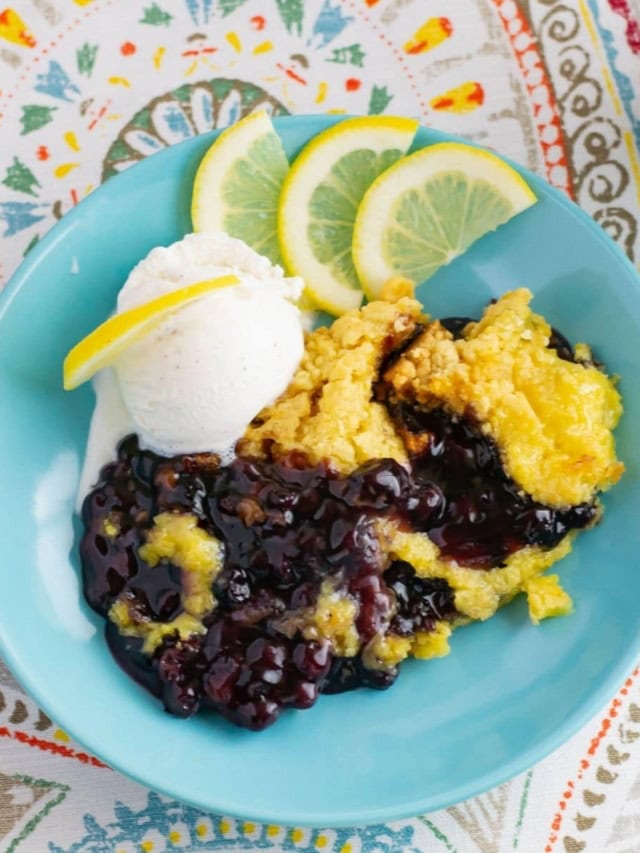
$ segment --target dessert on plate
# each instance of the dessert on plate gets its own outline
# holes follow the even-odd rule
[[[72,388],[94,375],[97,398],[79,492],[84,530],[80,545],[84,592],[90,606],[105,618],[107,644],[121,667],[179,717],[210,708],[243,728],[264,729],[287,707],[309,709],[322,693],[392,686],[404,659],[446,656],[454,628],[488,618],[520,592],[526,595],[532,621],[569,613],[573,602],[549,569],[568,553],[577,534],[601,521],[600,493],[614,484],[625,470],[615,454],[613,431],[623,410],[616,384],[584,343],[573,346],[532,308],[530,291],[516,288],[486,306],[482,317],[429,317],[415,295],[412,280],[424,282],[483,236],[535,205],[536,196],[520,174],[490,152],[456,142],[431,145],[409,154],[417,122],[385,116],[348,119],[326,129],[307,144],[290,169],[283,143],[265,113],[255,113],[218,135],[201,163],[193,185],[192,218],[196,232],[169,247],[155,249],[134,269],[118,295],[116,313],[72,350],[65,363],[65,387]],[[342,315],[316,330],[305,305]]]
[[[157,296],[229,275],[233,281],[161,316],[96,378],[97,397],[81,490],[84,530],[81,545],[84,591],[89,604],[105,618],[107,644],[122,668],[180,717],[210,708],[244,728],[261,729],[276,721],[283,708],[310,708],[321,695],[360,687],[388,688],[397,678],[403,659],[446,656],[453,629],[475,620],[485,620],[519,593],[525,593],[533,621],[570,612],[571,600],[549,568],[570,552],[576,534],[597,524],[603,514],[598,496],[622,476],[612,433],[623,409],[615,384],[585,344],[572,345],[531,307],[531,293],[521,287],[501,296],[477,318],[429,318],[406,278],[390,278],[378,298],[311,332],[296,304],[303,286],[242,243],[223,234],[199,234],[152,253],[132,273],[117,299],[121,317]]]

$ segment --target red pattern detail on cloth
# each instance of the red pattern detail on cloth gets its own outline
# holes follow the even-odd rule
[[[536,44],[536,39],[524,14],[508,0],[492,0],[508,37],[533,106],[539,136],[538,141],[544,157],[547,178],[552,185],[564,191],[570,198],[575,200],[575,194],[568,165],[569,161],[560,114],[556,103],[555,94]],[[542,138],[543,131],[551,126],[557,132],[553,141],[547,142]],[[542,119],[545,108],[551,111],[551,119]],[[558,147],[562,151],[558,157]],[[514,20],[519,26],[514,27]]]
[[[423,97],[421,89],[417,84],[415,76],[410,69],[406,62],[403,54],[389,37],[384,29],[376,24],[368,14],[364,14],[359,4],[352,0],[342,0],[342,3],[345,5],[370,27],[373,32],[377,34],[378,38],[390,48],[400,67],[409,82],[411,88],[416,96],[420,108],[424,117],[429,118],[429,109]],[[366,0],[366,4],[369,8],[375,6],[380,0]]]
[[[601,746],[604,739],[611,728],[612,722],[618,715],[618,709],[623,705],[619,696],[626,696],[630,688],[640,673],[640,667],[637,667],[626,681],[610,704],[605,716],[600,723],[600,727],[595,737],[591,739],[587,754],[591,759],[595,756]],[[559,831],[561,827],[568,802],[573,794],[571,789],[576,789],[574,780],[568,780],[567,786],[558,803],[558,811],[554,814],[551,824],[551,830],[543,853],[552,853],[559,838]],[[582,780],[584,773],[592,763],[585,757],[580,762],[579,769],[575,776],[576,781]]]
[[[6,727],[0,727],[0,737],[12,739],[31,747],[63,757],[68,758],[72,758],[84,764],[89,764],[96,767],[107,768],[107,765],[102,762],[98,759],[84,752],[79,752],[69,747],[36,737],[25,732],[17,730],[13,731]]]
[[[628,0],[608,0],[610,6],[612,10],[626,21],[627,25],[625,34],[628,45],[634,54],[640,54],[640,23],[631,9]]]
[[[290,67],[286,67],[281,63],[277,63],[277,68],[285,73],[288,77],[301,84],[307,86],[307,81],[294,70]]]

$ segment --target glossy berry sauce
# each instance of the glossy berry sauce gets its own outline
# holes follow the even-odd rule
[[[495,443],[481,433],[468,419],[452,416],[439,409],[426,412],[402,406],[395,411],[397,420],[415,435],[423,434],[428,438],[425,448],[411,458],[414,490],[405,512],[412,529],[427,533],[443,555],[471,568],[488,569],[500,566],[509,555],[526,546],[554,547],[570,530],[587,527],[595,521],[598,512],[592,503],[578,505],[562,510],[540,504],[523,492],[505,472]]]
[[[117,598],[125,596],[138,621],[170,622],[182,612],[183,580],[181,569],[165,561],[152,569],[138,556],[154,516],[168,510],[195,513],[202,527],[225,543],[225,562],[212,587],[218,607],[204,620],[203,633],[184,641],[170,634],[151,656],[143,652],[141,639],[122,636],[107,618],[106,638],[112,654],[128,674],[161,700],[170,713],[188,717],[202,708],[213,709],[234,723],[257,731],[275,722],[284,707],[309,708],[322,692],[335,693],[361,686],[383,689],[393,684],[398,669],[368,669],[362,657],[336,658],[328,641],[303,637],[303,630],[323,584],[350,598],[357,606],[356,627],[362,648],[377,634],[389,633],[404,637],[433,628],[437,620],[456,618],[454,593],[445,580],[419,578],[408,562],[387,563],[374,532],[374,520],[389,516],[405,529],[425,533],[439,546],[442,556],[479,570],[499,567],[509,555],[527,545],[554,547],[568,531],[593,524],[598,513],[591,503],[560,511],[534,502],[505,474],[496,445],[468,419],[456,418],[439,409],[428,412],[402,405],[389,409],[399,429],[419,437],[409,470],[390,459],[374,460],[348,476],[341,476],[327,464],[311,465],[301,452],[276,461],[240,457],[223,467],[211,456],[182,456],[169,460],[140,449],[134,435],[122,442],[117,460],[103,470],[100,484],[86,498],[83,509],[85,531],[81,543],[84,591],[89,604],[105,617]],[[449,318],[450,331],[459,335],[468,318]],[[563,358],[573,354],[569,345],[560,337],[554,342]]]
[[[102,482],[85,500],[83,511],[85,530],[81,545],[85,596],[93,608],[105,616],[118,596],[125,596],[139,617],[162,622],[179,616],[180,571],[169,563],[150,568],[138,556],[144,530],[157,513],[174,510],[195,513],[203,527],[225,542],[225,563],[212,588],[218,605],[205,622],[206,633],[184,642],[166,639],[151,657],[144,655],[140,639],[121,636],[111,622],[107,626],[107,641],[114,656],[133,678],[162,699],[168,711],[185,717],[207,706],[240,725],[259,730],[274,722],[283,707],[310,708],[321,691],[336,692],[356,685],[353,679],[346,685],[327,641],[303,638],[301,617],[312,608],[325,581],[358,603],[356,626],[363,644],[390,625],[394,593],[383,580],[386,565],[373,530],[373,519],[392,513],[409,498],[410,476],[404,468],[392,460],[382,460],[342,478],[327,465],[310,466],[302,454],[293,454],[277,463],[238,458],[229,466],[214,468],[206,457],[181,457],[168,461],[140,449],[134,436],[121,444],[118,461],[102,470]],[[359,663],[358,684],[388,687],[397,673],[368,671]],[[116,537],[105,536],[105,521],[121,531]]]

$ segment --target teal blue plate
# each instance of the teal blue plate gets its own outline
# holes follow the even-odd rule
[[[606,516],[599,528],[580,537],[572,555],[560,564],[561,579],[575,600],[575,614],[534,627],[529,623],[524,602],[517,600],[489,622],[457,630],[449,658],[424,663],[409,661],[389,692],[360,691],[321,699],[311,711],[286,713],[278,724],[260,735],[239,730],[214,717],[183,721],[169,716],[113,664],[102,637],[101,622],[81,601],[74,537],[73,499],[92,407],[92,391],[87,387],[68,395],[61,390],[61,364],[67,349],[106,317],[128,272],[153,246],[170,244],[190,230],[189,201],[193,173],[214,135],[208,134],[159,153],[109,181],[71,212],[35,247],[6,290],[0,306],[0,446],[2,450],[2,488],[0,492],[0,650],[19,679],[56,722],[107,763],[147,785],[208,810],[284,824],[354,825],[419,814],[468,798],[528,768],[568,738],[606,703],[633,665],[640,650],[640,427],[640,292],[637,273],[614,244],[586,215],[536,176],[524,174],[540,198],[538,204],[483,241],[424,286],[420,296],[434,315],[476,315],[491,297],[525,284],[535,292],[535,306],[572,341],[588,341],[612,372],[619,374],[627,411],[616,435],[628,473],[606,499]],[[317,116],[278,119],[277,126],[290,153],[336,119]],[[450,138],[423,128],[417,136],[418,147]]]

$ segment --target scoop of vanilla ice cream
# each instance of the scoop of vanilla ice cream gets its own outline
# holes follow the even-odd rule
[[[160,296],[191,284],[225,275],[232,274],[259,282],[272,288],[274,292],[293,302],[299,299],[304,286],[302,279],[295,277],[286,278],[281,268],[249,247],[246,243],[223,232],[190,234],[168,247],[155,247],[132,271],[117,297],[117,309],[119,313],[145,303]]]
[[[241,242],[223,233],[193,234],[166,248],[156,248],[134,268],[118,297],[117,309],[120,313],[187,285],[228,274],[238,276],[239,283],[207,295],[172,314],[120,357],[115,368],[122,398],[143,446],[167,456],[190,452],[227,452],[242,434],[253,417],[285,390],[302,357],[304,347],[302,315],[294,303],[302,293],[302,280],[284,277],[282,270]]]

